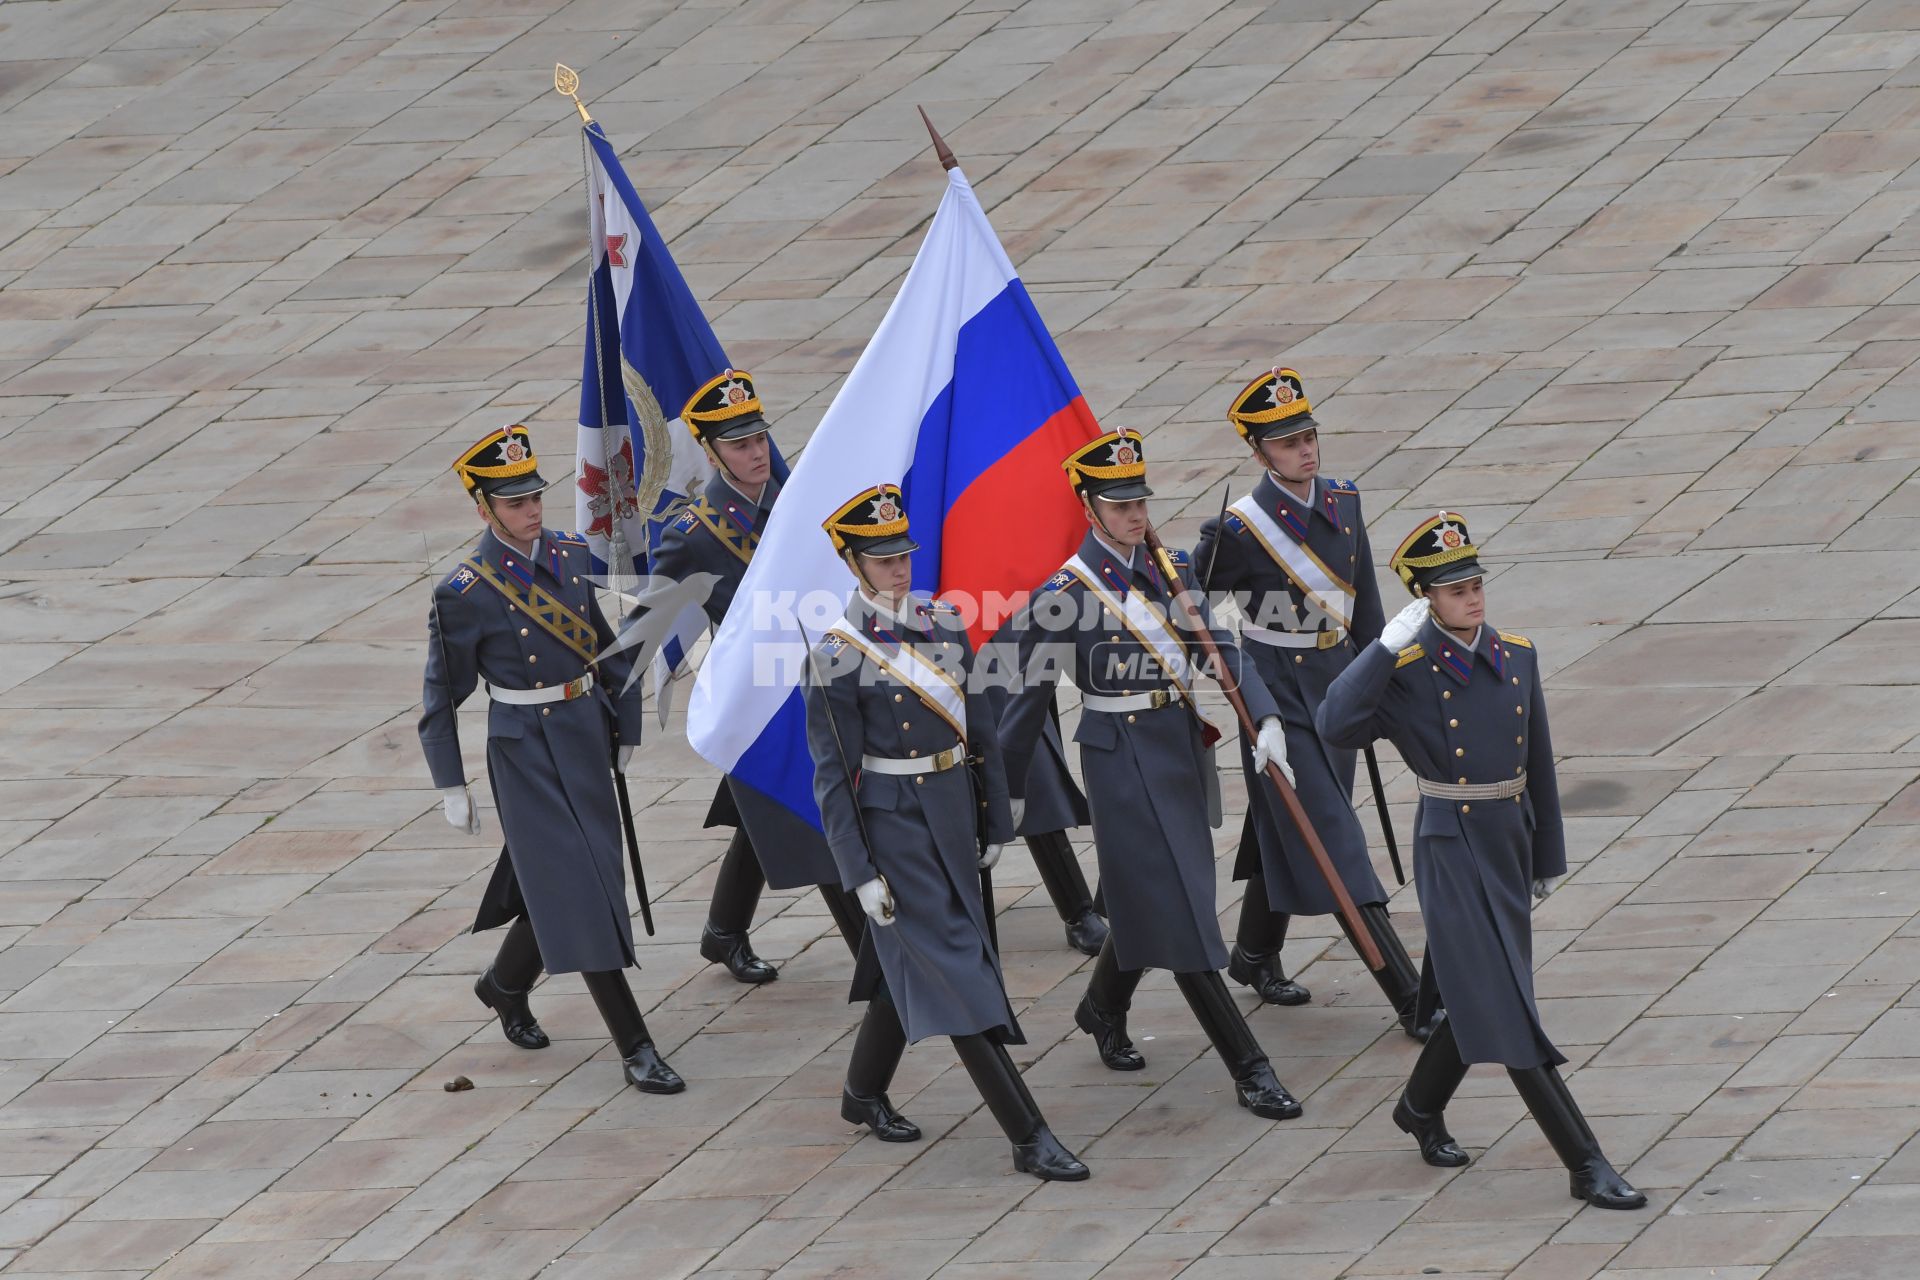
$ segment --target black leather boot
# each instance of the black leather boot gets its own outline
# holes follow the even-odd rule
[[[1108,934],[1108,925],[1095,911],[1091,893],[1065,831],[1058,831],[1027,837],[1026,841],[1044,885],[1062,920],[1069,946],[1085,955],[1097,956]]]
[[[766,882],[744,827],[737,828],[720,865],[708,916],[698,949],[705,960],[724,965],[738,982],[757,985],[775,980],[779,972],[753,952],[748,932],[762,890]]]
[[[1093,1039],[1103,1065],[1114,1071],[1135,1071],[1145,1068],[1144,1058],[1132,1045],[1126,1034],[1126,1013],[1143,974],[1141,970],[1122,971],[1119,966],[1110,934],[1099,952],[1087,990],[1075,1010],[1075,1024]]]
[[[623,970],[582,973],[582,977],[609,1031],[616,1049],[622,1055],[625,1078],[642,1093],[673,1094],[685,1090],[685,1083],[656,1050]]]
[[[1428,1040],[1435,1024],[1444,1016],[1437,1004],[1425,1020],[1419,1018],[1420,975],[1392,924],[1385,904],[1371,903],[1359,906],[1360,913],[1385,963],[1385,967],[1372,975],[1398,1016],[1404,1032],[1413,1039],[1424,1042]],[[1339,917],[1343,929],[1357,950],[1361,950],[1343,916]]]
[[[1246,880],[1235,944],[1229,956],[1228,974],[1234,981],[1250,987],[1267,1003],[1282,1006],[1303,1006],[1311,1000],[1310,991],[1286,976],[1280,958],[1290,919],[1289,915],[1271,910],[1263,876],[1255,873]]]
[[[994,1117],[1013,1145],[1014,1169],[1050,1181],[1083,1181],[1090,1177],[1089,1170],[1051,1132],[1004,1047],[983,1034],[952,1037],[958,1055]]]
[[[1470,1161],[1445,1128],[1443,1112],[1468,1071],[1459,1054],[1451,1024],[1442,1019],[1428,1038],[1393,1115],[1394,1123],[1418,1142],[1424,1162],[1439,1168],[1462,1167]]]
[[[846,945],[857,960],[866,930],[867,918],[855,895],[835,884],[821,884],[817,887]]]
[[[1268,1061],[1217,971],[1175,974],[1176,981],[1201,1026],[1235,1080],[1238,1104],[1265,1118],[1279,1120],[1295,1118],[1302,1114],[1301,1104],[1292,1097],[1276,1077]]]
[[[847,1121],[866,1125],[879,1140],[887,1142],[912,1142],[923,1136],[917,1126],[895,1111],[886,1093],[905,1048],[905,1035],[891,997],[882,988],[869,1000],[850,1058],[840,1115]]]
[[[1569,1172],[1570,1196],[1600,1208],[1624,1210],[1643,1208],[1648,1198],[1628,1183],[1610,1164],[1556,1067],[1550,1065],[1523,1069],[1509,1068],[1509,1076]]]
[[[539,975],[542,965],[537,942],[528,918],[521,915],[509,926],[492,966],[475,982],[475,996],[498,1015],[506,1040],[528,1051],[549,1047],[550,1041],[532,1014],[529,1002],[530,988]]]

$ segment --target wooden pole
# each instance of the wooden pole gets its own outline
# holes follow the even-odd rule
[[[1339,914],[1347,924],[1352,940],[1370,971],[1384,970],[1386,962],[1295,792],[1276,763],[1270,762],[1266,768],[1266,779],[1274,786],[1334,896]],[[1156,532],[1150,526],[1146,535],[1147,546],[1155,556],[1192,634],[1201,646],[1249,742],[1258,734],[1234,674],[1225,664],[1209,628],[1181,584],[1181,579]]]

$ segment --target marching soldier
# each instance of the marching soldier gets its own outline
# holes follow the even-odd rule
[[[678,1093],[686,1085],[658,1053],[623,971],[637,965],[626,903],[619,814],[609,766],[623,770],[642,727],[640,691],[627,689],[633,658],[613,650],[615,637],[595,599],[584,538],[543,530],[541,479],[526,427],[517,424],[488,433],[453,465],[486,527],[475,551],[435,589],[419,736],[448,822],[471,835],[480,832],[457,737],[456,709],[484,679],[490,696],[487,773],[507,840],[473,929],[509,925],[495,962],[476,984],[476,996],[498,1015],[508,1041],[530,1050],[550,1043],[530,1011],[528,992],[541,972],[580,972],[609,1030],[630,1083],[645,1093]]]
[[[741,582],[781,487],[771,473],[770,429],[749,373],[729,369],[696,390],[681,414],[716,469],[703,494],[664,531],[652,563],[653,573],[681,581],[702,572],[716,579],[703,607],[717,632]],[[754,953],[748,933],[764,886],[786,889],[817,885],[849,946],[856,951],[865,920],[856,903],[839,888],[832,856],[818,833],[744,785],[723,776],[703,826],[734,827],[734,835],[721,862],[700,944],[702,958],[725,966],[739,982],[757,984],[775,980],[778,970]]]
[[[1181,635],[1166,620],[1174,592],[1194,587],[1184,554],[1176,556],[1180,582],[1170,582],[1143,546],[1148,529],[1146,467],[1139,433],[1124,431],[1104,435],[1071,454],[1063,464],[1091,527],[1078,553],[1035,594],[1020,627],[1020,685],[1001,724],[1009,778],[1024,786],[1058,678],[1067,673],[1084,695],[1077,733],[1111,930],[1075,1016],[1111,1070],[1138,1070],[1146,1064],[1125,1033],[1126,1014],[1144,968],[1168,968],[1235,1081],[1238,1102],[1262,1117],[1287,1120],[1302,1110],[1282,1086],[1217,971],[1228,961],[1217,919],[1210,826],[1218,823],[1218,780],[1192,693],[1192,670]],[[1252,757],[1260,768],[1270,759],[1285,768],[1283,732],[1272,696],[1258,680],[1240,679],[1246,702],[1260,726]],[[1218,635],[1224,661],[1238,669],[1244,666],[1227,637]]]
[[[1415,598],[1330,686],[1315,718],[1325,741],[1351,750],[1381,736],[1392,740],[1416,776],[1420,799],[1414,852],[1415,876],[1429,938],[1422,1008],[1443,997],[1449,1015],[1435,1025],[1393,1114],[1396,1124],[1418,1142],[1425,1161],[1442,1168],[1469,1162],[1447,1131],[1442,1113],[1472,1062],[1501,1062],[1570,1174],[1571,1195],[1605,1209],[1639,1209],[1647,1199],[1613,1169],[1556,1067],[1565,1061],[1541,1026],[1533,991],[1530,910],[1566,872],[1565,838],[1538,662],[1529,640],[1486,626],[1482,568],[1462,517],[1446,511],[1419,524],[1393,554],[1391,564]]]
[[[839,873],[870,918],[852,998],[868,1000],[843,1091],[842,1116],[868,1126],[882,1141],[914,1141],[921,1131],[894,1110],[885,1093],[906,1043],[939,1034],[950,1036],[964,1066],[1012,1144],[1014,1168],[1046,1180],[1083,1181],[1089,1170],[1055,1139],[1005,1048],[1025,1041],[1007,997],[991,937],[978,874],[992,866],[1013,829],[991,707],[972,676],[974,658],[965,628],[949,608],[915,601],[910,594],[912,541],[897,485],[865,489],[822,525],[859,582],[845,616],[814,651],[805,698],[816,794]]]
[[[1431,1028],[1416,1019],[1419,975],[1387,916],[1387,893],[1369,859],[1365,834],[1352,808],[1356,753],[1327,746],[1314,731],[1313,716],[1330,684],[1381,631],[1383,613],[1358,492],[1350,482],[1320,476],[1318,428],[1298,373],[1278,367],[1243,388],[1227,414],[1264,473],[1251,492],[1204,525],[1194,555],[1210,591],[1235,593],[1244,619],[1241,651],[1281,709],[1298,796],[1387,964],[1375,977],[1408,1034],[1424,1040]],[[1286,977],[1279,956],[1291,915],[1338,915],[1334,897],[1297,828],[1283,815],[1263,779],[1248,773],[1249,806],[1235,876],[1247,884],[1228,974],[1276,1005],[1306,1004],[1310,993]],[[1252,756],[1243,740],[1243,762]]]

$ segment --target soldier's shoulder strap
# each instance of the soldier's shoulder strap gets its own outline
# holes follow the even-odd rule
[[[550,530],[551,536],[558,541],[571,545],[582,546],[587,545],[587,540],[584,535],[577,532]]]
[[[1185,568],[1191,566],[1191,555],[1187,550],[1179,548],[1168,548],[1168,555],[1176,567]]]
[[[724,518],[705,496],[701,495],[690,502],[687,513],[729,551],[743,563],[749,563],[760,538],[758,532],[742,530]]]
[[[1422,645],[1416,643],[1398,651],[1396,663],[1396,669],[1403,667],[1420,660],[1425,656],[1425,651]]]
[[[1357,494],[1359,490],[1353,481],[1322,477],[1322,481],[1330,491],[1342,493]]]
[[[1046,592],[1060,591],[1070,585],[1075,579],[1074,575],[1067,569],[1063,567],[1044,582],[1039,590]]]
[[[475,564],[478,559],[477,555],[463,562],[447,575],[441,585],[450,588],[462,596],[480,580]]]
[[[1525,636],[1515,633],[1501,631],[1497,633],[1501,639],[1511,645],[1527,649],[1533,649],[1532,642]]]

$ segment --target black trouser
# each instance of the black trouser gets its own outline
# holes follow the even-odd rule
[[[1072,924],[1094,909],[1092,894],[1065,831],[1054,831],[1025,838],[1042,881],[1062,921]]]
[[[581,976],[607,1027],[614,1045],[622,1059],[631,1058],[643,1046],[651,1043],[651,1036],[623,970],[584,972]]]
[[[1144,975],[1144,970],[1123,970],[1119,968],[1113,938],[1110,934],[1096,959],[1087,990],[1087,999],[1096,1015],[1107,1020],[1124,1016],[1130,1008],[1133,996]]]
[[[750,928],[766,880],[745,827],[737,827],[720,864],[709,909],[709,925],[717,934],[743,934]]]
[[[856,895],[836,884],[824,883],[817,888],[843,940],[857,960],[867,926],[867,917]]]
[[[1392,924],[1385,904],[1370,903],[1359,906],[1360,914],[1385,963],[1383,968],[1371,974],[1396,1011],[1404,1018],[1412,1018],[1419,997],[1420,975]],[[1342,928],[1358,953],[1363,951],[1344,916],[1338,916]]]
[[[1256,873],[1246,880],[1236,936],[1236,944],[1249,958],[1262,958],[1279,953],[1286,939],[1291,916],[1272,909],[1269,904],[1264,876]]]
[[[963,1065],[1005,1135],[1017,1146],[1030,1142],[1045,1125],[1044,1118],[1004,1046],[985,1032],[950,1037]]]
[[[870,997],[857,1034],[847,1070],[846,1091],[860,1098],[873,1099],[883,1095],[889,1087],[906,1047],[906,1038],[895,1005],[883,986]]]
[[[1469,1071],[1459,1052],[1453,1023],[1449,1018],[1437,1023],[1421,1051],[1404,1092],[1407,1105],[1422,1118],[1438,1116],[1444,1111]]]
[[[493,979],[499,988],[511,994],[525,993],[537,980],[543,968],[543,961],[533,929],[527,916],[523,915],[516,918],[508,927],[503,937],[492,966]]]

